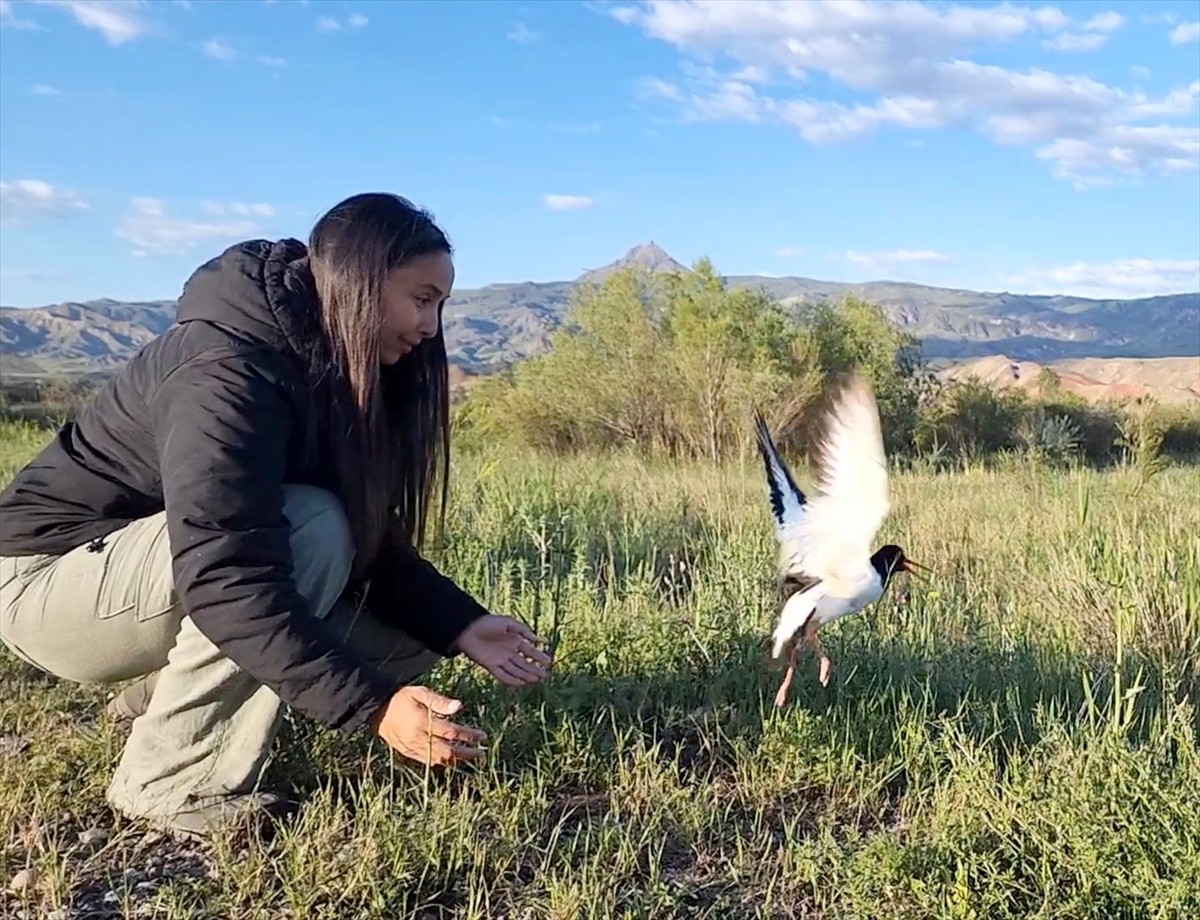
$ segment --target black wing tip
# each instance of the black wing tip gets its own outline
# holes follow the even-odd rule
[[[778,523],[783,524],[783,499],[782,490],[785,486],[794,494],[800,505],[806,504],[806,497],[797,485],[789,467],[780,453],[761,410],[755,405],[752,412],[754,418],[758,448],[763,464],[770,493],[770,500]],[[784,483],[778,482],[775,475],[775,468],[783,475]]]

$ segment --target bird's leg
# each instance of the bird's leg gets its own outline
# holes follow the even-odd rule
[[[827,686],[831,668],[831,660],[825,653],[818,637],[819,626],[814,624],[811,628],[805,628],[805,642],[819,658],[819,681],[822,686]]]
[[[787,693],[795,671],[795,663],[797,647],[795,643],[792,642],[789,654],[789,662],[785,675],[777,692],[775,703],[775,707],[782,707],[786,701]]]

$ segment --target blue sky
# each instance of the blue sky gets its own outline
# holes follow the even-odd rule
[[[853,280],[888,278],[977,289],[1131,296],[1200,289],[1200,5],[1195,1],[1008,3],[728,2],[348,2],[0,0],[0,302],[20,306],[102,297],[144,299],[175,296],[194,267],[241,237],[305,236],[317,214],[350,193],[381,189],[399,192],[432,209],[457,245],[458,285],[572,278],[652,238],[685,264],[707,253],[721,271]]]

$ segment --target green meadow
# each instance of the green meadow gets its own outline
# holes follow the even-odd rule
[[[763,651],[773,622],[775,544],[758,465],[648,462],[625,455],[560,459],[506,448],[456,457],[447,532],[428,555],[498,612],[520,616],[553,643],[558,664],[544,686],[513,692],[457,661],[439,666],[428,682],[467,703],[464,719],[487,729],[490,749],[483,765],[438,772],[392,757],[382,744],[288,720],[270,774],[307,794],[302,814],[269,841],[218,837],[209,845],[180,845],[112,816],[103,792],[126,735],[102,711],[111,689],[62,684],[0,652],[0,877],[24,882],[0,900],[5,917],[438,918],[521,920],[636,918],[886,918],[894,920],[1186,918],[1200,914],[1200,468],[1056,469],[1021,461],[894,476],[892,515],[880,535],[936,571],[927,581],[901,578],[880,603],[822,634],[835,668],[827,689],[816,683],[816,661],[804,658],[786,709],[771,705],[781,671]],[[0,433],[0,480],[6,480],[50,436],[46,430],[8,422]]]

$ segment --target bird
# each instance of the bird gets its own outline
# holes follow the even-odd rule
[[[818,489],[811,497],[801,491],[775,443],[759,408],[754,409],[756,440],[766,473],[767,491],[779,546],[778,579],[782,601],[772,638],[771,657],[777,660],[787,651],[788,667],[775,699],[776,708],[784,705],[795,670],[797,649],[802,643],[820,657],[819,682],[827,687],[832,662],[819,644],[818,629],[834,621],[858,612],[881,598],[895,572],[932,571],[907,557],[901,546],[889,543],[871,552],[875,535],[890,511],[889,481],[878,410],[872,387],[857,370],[835,386],[813,453]]]

